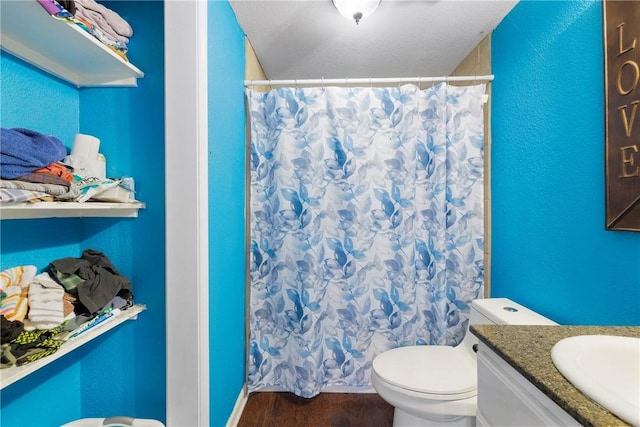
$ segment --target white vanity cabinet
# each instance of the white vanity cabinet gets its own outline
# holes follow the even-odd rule
[[[478,353],[478,397],[477,426],[580,426],[581,424],[572,417],[512,367],[485,344],[480,341]]]

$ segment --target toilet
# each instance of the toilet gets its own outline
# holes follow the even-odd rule
[[[394,406],[393,427],[433,426],[475,426],[477,402],[477,367],[474,347],[478,339],[467,329],[463,341],[455,347],[434,345],[411,346],[396,348],[383,353],[374,358],[371,376],[372,384],[377,392],[385,401]],[[477,299],[470,304],[470,324],[550,325],[557,325],[553,321],[517,303],[505,298]]]

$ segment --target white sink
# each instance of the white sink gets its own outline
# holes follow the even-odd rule
[[[551,355],[553,362],[562,375],[578,389],[593,400],[623,420],[635,426],[640,425],[640,338],[600,335],[585,335],[566,338],[556,343],[552,349]]]

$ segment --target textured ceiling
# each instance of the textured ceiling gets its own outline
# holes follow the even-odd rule
[[[473,1],[453,0],[428,1],[422,0],[383,0],[374,14],[364,19],[357,25],[339,14],[330,0],[282,0],[278,1],[260,0],[230,0],[240,25],[248,37],[267,76],[271,79],[348,78],[415,77],[444,76],[450,74],[479,42],[492,31],[515,5],[518,0],[477,0]]]

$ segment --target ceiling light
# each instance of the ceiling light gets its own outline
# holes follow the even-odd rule
[[[333,4],[340,13],[342,15],[348,19],[355,20],[356,24],[359,24],[360,20],[372,14],[380,4],[381,0],[332,0]]]

